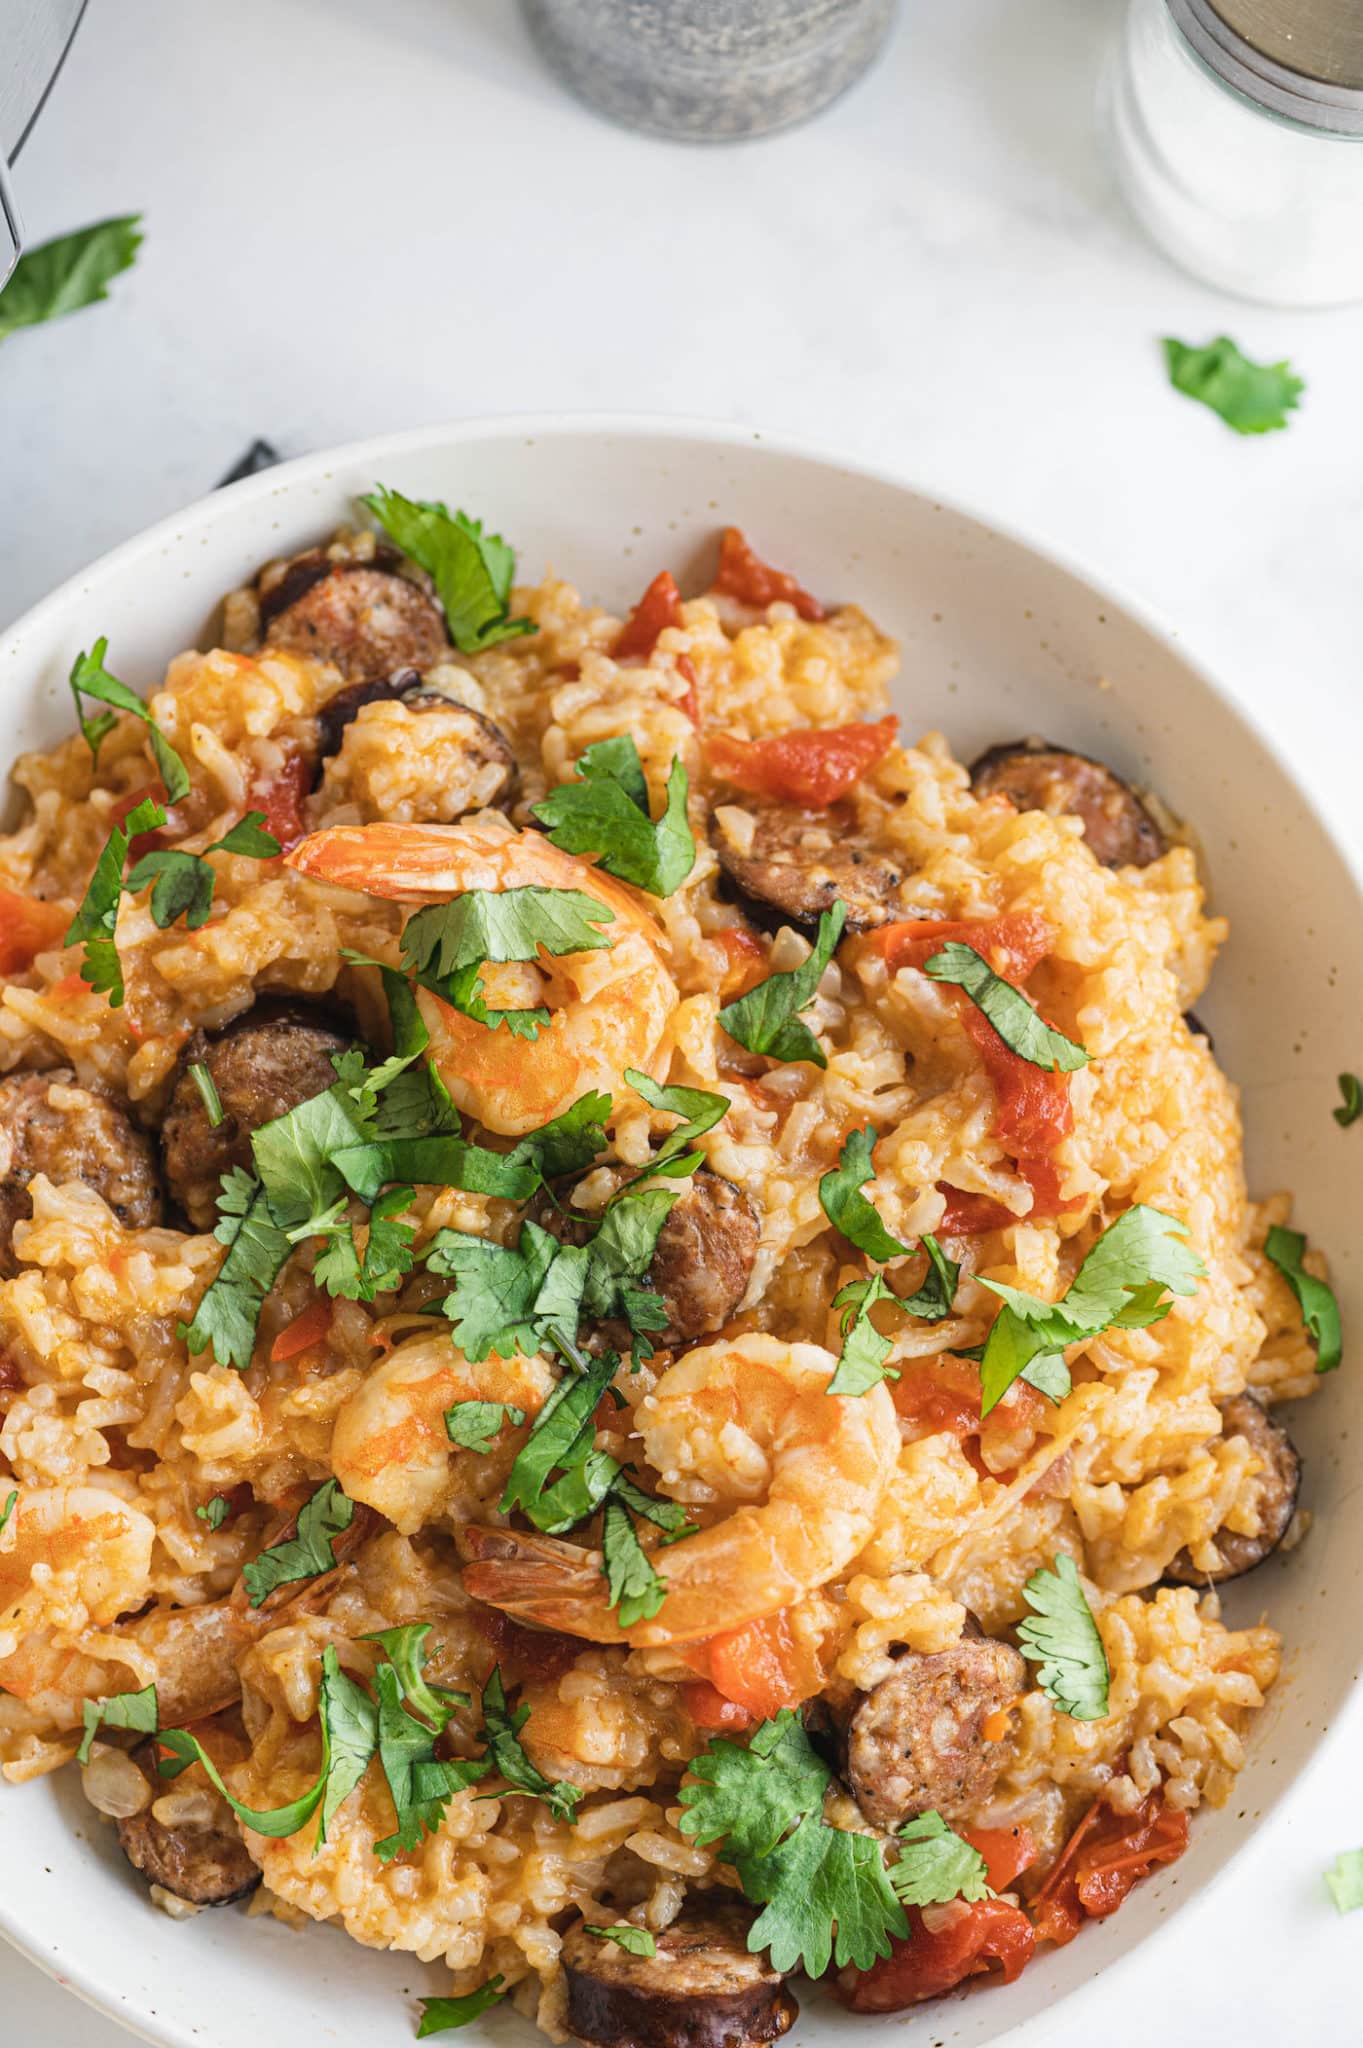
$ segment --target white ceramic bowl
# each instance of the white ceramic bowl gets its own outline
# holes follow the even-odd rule
[[[1216,905],[1232,918],[1233,936],[1202,1012],[1224,1065],[1243,1087],[1253,1188],[1295,1187],[1300,1224],[1332,1254],[1347,1329],[1363,1316],[1357,1249],[1363,1216],[1355,1149],[1330,1119],[1336,1072],[1357,1064],[1363,985],[1359,886],[1308,801],[1241,715],[1134,609],[1012,536],[893,479],[729,429],[670,422],[525,421],[429,430],[304,459],[210,497],[117,550],[34,609],[0,643],[6,748],[48,746],[71,729],[66,677],[75,652],[107,633],[116,671],[144,691],[181,647],[206,643],[218,599],[268,558],[324,538],[375,480],[465,506],[511,539],[527,580],[551,567],[618,611],[664,566],[684,585],[723,521],[745,527],[760,551],[826,596],[854,598],[903,642],[896,701],[907,737],[938,726],[966,759],[990,742],[1039,730],[1155,787],[1199,831]],[[0,1929],[38,1964],[161,2048],[383,2048],[412,2038],[412,1996],[446,1987],[412,1958],[370,1953],[323,1927],[299,1935],[231,1910],[175,1925],[155,1910],[68,1772],[25,1788],[0,1787]],[[1032,1965],[1019,1982],[885,2021],[854,2020],[811,1998],[797,2037],[811,2048],[844,2048],[886,2025],[911,2044],[992,2042],[1102,1973],[1089,1995],[1104,2039],[1125,2003],[1106,1967],[1128,1956],[1176,1905],[1203,1892],[1344,1717],[1357,1672],[1363,1489],[1351,1483],[1344,1451],[1363,1423],[1363,1377],[1344,1371],[1294,1419],[1315,1525],[1306,1544],[1231,1591],[1229,1615],[1248,1621],[1265,1609],[1287,1640],[1287,1672],[1254,1730],[1250,1760],[1228,1809],[1199,1815],[1183,1861],[1139,1887],[1116,1917]],[[484,2022],[485,2034],[530,2045],[531,2031],[512,2013]]]

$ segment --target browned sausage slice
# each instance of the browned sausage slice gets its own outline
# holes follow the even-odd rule
[[[1196,1570],[1186,1550],[1179,1553],[1166,1570],[1165,1577],[1170,1583],[1202,1586],[1221,1583],[1240,1577],[1262,1563],[1283,1541],[1295,1513],[1301,1480],[1301,1460],[1287,1432],[1252,1396],[1240,1395],[1225,1404],[1222,1436],[1244,1438],[1263,1465],[1254,1480],[1260,1525],[1259,1534],[1250,1537],[1223,1529],[1214,1538],[1223,1564],[1211,1572]]]
[[[250,1168],[252,1131],[332,1086],[337,1078],[331,1056],[353,1044],[353,1037],[335,1029],[327,1016],[301,1003],[264,999],[218,1032],[195,1031],[181,1051],[162,1128],[163,1157],[168,1190],[196,1228],[212,1227],[221,1175],[236,1165]],[[224,1111],[223,1122],[213,1127],[190,1067],[199,1062],[207,1066]]]
[[[150,1805],[139,1814],[116,1821],[119,1843],[131,1864],[152,1884],[196,1906],[224,1906],[249,1895],[261,1882],[262,1873],[252,1859],[229,1811],[224,1805],[222,1822],[195,1829],[183,1824],[169,1827],[155,1819]],[[167,1782],[156,1776],[152,1747],[144,1744],[133,1754],[160,1794],[168,1789]]]
[[[892,1672],[868,1692],[856,1694],[845,1713],[835,1714],[840,1772],[868,1821],[889,1831],[933,1808],[948,1821],[966,1820],[993,1789],[1002,1763],[1002,1745],[985,1739],[984,1725],[989,1716],[1005,1710],[1026,1687],[1025,1665],[1020,1653],[1009,1644],[978,1634],[934,1655],[902,1651]]]
[[[1135,792],[1103,763],[1035,737],[992,747],[975,761],[971,770],[972,789],[977,797],[1005,793],[1020,810],[1040,810],[1054,816],[1075,815],[1083,822],[1085,840],[1097,860],[1106,867],[1147,866],[1166,851],[1165,835]]]
[[[764,1954],[749,1952],[746,1935],[754,1916],[743,1904],[718,1898],[698,1900],[656,1938],[655,1956],[637,1956],[577,1925],[565,1937],[561,1953],[567,1984],[569,2029],[581,2039],[604,2048],[741,2048],[778,2039],[798,2016],[798,2004]]]
[[[319,774],[326,760],[339,752],[346,731],[366,704],[384,701],[400,701],[410,712],[432,714],[431,741],[440,747],[446,784],[450,779],[449,757],[454,756],[453,778],[460,786],[459,790],[442,789],[442,818],[448,820],[466,810],[489,807],[507,808],[517,792],[519,773],[516,757],[501,731],[492,721],[445,691],[424,687],[416,670],[407,668],[387,677],[348,685],[326,701],[319,714]]]
[[[451,652],[443,614],[435,599],[397,569],[399,558],[393,550],[380,549],[372,561],[334,561],[321,549],[301,553],[259,594],[260,618],[264,645],[333,663],[350,682],[370,681],[409,667],[424,672]]]
[[[757,907],[758,922],[788,921],[807,931],[817,926],[820,915],[841,900],[847,907],[847,931],[858,932],[883,923],[897,912],[903,875],[895,864],[882,855],[855,843],[853,821],[845,806],[811,812],[790,805],[745,803],[735,807],[720,805],[710,818],[709,837],[722,869],[740,896]]]
[[[117,1106],[102,1095],[78,1086],[69,1068],[17,1075],[0,1080],[0,1276],[11,1277],[20,1270],[12,1245],[14,1225],[33,1213],[29,1184],[35,1174],[44,1174],[56,1183],[79,1180],[99,1193],[126,1228],[146,1228],[161,1222],[163,1205],[153,1145]]]

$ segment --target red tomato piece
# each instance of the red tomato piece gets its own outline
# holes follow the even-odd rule
[[[986,1196],[953,1188],[948,1182],[938,1182],[937,1188],[946,1198],[946,1208],[939,1230],[944,1235],[975,1235],[1006,1227],[1019,1219],[1001,1204]]]
[[[274,1340],[270,1354],[272,1362],[279,1363],[292,1358],[322,1341],[330,1328],[334,1305],[329,1297],[323,1295],[318,1297],[287,1324]]]
[[[981,921],[914,919],[888,923],[871,934],[865,942],[881,953],[894,971],[908,966],[921,971],[928,959],[950,942],[961,942],[979,952],[1000,976],[1020,987],[1054,945],[1055,933],[1048,921],[1037,912],[1021,912]]]
[[[972,1976],[998,1967],[1006,1983],[1013,1982],[1034,1954],[1036,1935],[1025,1913],[1000,1898],[926,1909],[934,1925],[925,1924],[923,1908],[908,1908],[912,1932],[910,1940],[892,1939],[892,1954],[865,1971],[844,1970],[837,1980],[838,1995],[851,2010],[859,2012],[892,2012],[945,1994]]]
[[[709,1680],[698,1678],[681,1685],[682,1697],[685,1710],[697,1727],[712,1730],[743,1730],[753,1724],[753,1715],[739,1702],[726,1698]]]
[[[1175,1861],[1187,1848],[1188,1822],[1186,1813],[1165,1807],[1161,1791],[1152,1793],[1129,1815],[1117,1814],[1105,1801],[1097,1800],[1080,1821],[1035,1900],[1033,1910],[1037,1934],[1062,1946],[1074,1938],[1085,1918],[1103,1918],[1115,1912],[1137,1882],[1157,1866]]]
[[[470,1618],[493,1650],[495,1662],[503,1667],[503,1674],[510,1684],[529,1680],[551,1681],[572,1668],[578,1656],[590,1645],[558,1632],[527,1627],[495,1609],[476,1602],[470,1607]]]
[[[817,1658],[793,1637],[784,1610],[741,1627],[692,1644],[682,1652],[686,1662],[703,1675],[723,1697],[740,1705],[755,1720],[769,1719],[784,1707],[794,1707],[820,1690],[825,1676]]]
[[[688,656],[682,655],[677,658],[676,669],[688,686],[684,695],[678,701],[679,708],[684,712],[693,726],[699,729],[701,722],[698,689],[698,679],[693,665]]]
[[[27,970],[38,953],[62,946],[70,920],[66,912],[57,906],[15,891],[0,888],[0,974],[14,974]]]
[[[732,927],[712,935],[727,955],[728,964],[719,991],[726,1001],[731,1001],[744,994],[766,976],[766,950],[755,935],[740,927]]]
[[[246,808],[264,811],[265,828],[276,838],[283,853],[291,850],[306,834],[308,828],[303,815],[302,806],[311,782],[311,767],[305,756],[300,753],[291,756],[275,775],[263,783],[252,786]]]
[[[983,1476],[1017,1463],[1030,1449],[1046,1407],[1044,1397],[1022,1381],[1016,1381],[1007,1402],[996,1406],[981,1423],[982,1392],[977,1364],[947,1354],[906,1365],[891,1392],[897,1412],[923,1435],[949,1433],[955,1436]],[[976,1448],[994,1453],[988,1462],[975,1455]]]
[[[1034,1839],[1028,1827],[1022,1825],[1003,1829],[962,1828],[958,1831],[985,1859],[988,1869],[988,1883],[997,1893],[1009,1890],[1018,1876],[1037,1861],[1037,1852]]]
[[[662,630],[682,624],[680,593],[671,572],[663,571],[654,578],[629,616],[613,649],[613,658],[618,661],[630,659],[647,659],[652,653]]]
[[[764,608],[776,601],[788,601],[805,621],[817,621],[825,616],[824,607],[789,574],[772,568],[757,556],[740,530],[729,526],[723,533],[714,590],[755,608]]]
[[[825,808],[848,794],[857,781],[873,767],[894,742],[898,720],[892,713],[876,723],[796,730],[757,741],[747,741],[719,732],[707,742],[707,760],[712,770],[740,790],[813,809]]]

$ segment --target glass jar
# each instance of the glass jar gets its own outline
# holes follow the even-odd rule
[[[1104,78],[1102,115],[1118,181],[1132,209],[1153,240],[1186,269],[1236,295],[1280,305],[1323,306],[1363,299],[1363,16],[1355,0],[1149,0],[1131,0],[1122,36]]]

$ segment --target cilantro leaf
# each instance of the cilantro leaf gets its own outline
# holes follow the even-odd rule
[[[773,1967],[783,1972],[801,1967],[812,1977],[822,1976],[831,1960],[863,1970],[892,1953],[890,1937],[907,1938],[910,1928],[904,1909],[891,1888],[878,1838],[831,1827],[811,1813],[771,1856],[743,1867],[744,1893],[765,1908],[748,1932],[749,1947],[769,1950]]]
[[[404,1688],[398,1669],[390,1662],[377,1666],[374,1683],[378,1696],[378,1749],[380,1764],[393,1801],[397,1825],[394,1835],[375,1841],[375,1853],[381,1862],[418,1846],[424,1834],[436,1834],[453,1794],[479,1781],[488,1772],[487,1760],[440,1760],[434,1752],[438,1731],[427,1726],[408,1711],[403,1698]],[[441,1727],[449,1715],[445,1708]]]
[[[425,1266],[439,1277],[452,1279],[456,1284],[440,1305],[453,1325],[455,1342],[466,1358],[477,1363],[492,1355],[505,1358],[536,1353],[543,1340],[544,1322],[536,1316],[541,1290],[561,1249],[555,1237],[527,1219],[522,1225],[517,1246],[504,1246],[475,1234],[443,1229],[429,1242]]]
[[[1351,1072],[1339,1074],[1338,1081],[1342,1099],[1341,1104],[1331,1113],[1341,1128],[1346,1128],[1363,1116],[1363,1080]]]
[[[223,1264],[200,1300],[191,1324],[178,1324],[177,1333],[193,1355],[210,1350],[219,1362],[245,1371],[251,1363],[261,1308],[291,1250],[289,1239],[271,1217],[264,1190],[243,1168],[233,1168],[224,1176],[218,1203],[220,1219],[213,1235],[228,1248]]]
[[[930,1809],[905,1823],[899,1830],[900,1854],[889,1874],[890,1886],[903,1904],[919,1906],[949,1902],[958,1897],[972,1903],[996,1896],[988,1882],[988,1867],[983,1854],[952,1830],[937,1811]]]
[[[833,956],[846,921],[846,905],[839,900],[832,910],[822,913],[813,949],[807,959],[796,970],[774,973],[718,1013],[718,1022],[731,1038],[751,1052],[785,1062],[804,1061],[823,1069],[827,1065],[825,1052],[815,1036],[797,1015],[813,1001],[824,972]]]
[[[1042,1567],[1029,1578],[1022,1590],[1035,1619],[1025,1620],[1018,1628],[1019,1644],[1025,1656],[1039,1666],[1037,1677],[1041,1688],[1061,1712],[1080,1721],[1104,1719],[1109,1711],[1109,1668],[1101,1633],[1083,1592],[1075,1563],[1063,1552],[1054,1559],[1054,1571]]]
[[[242,1576],[252,1608],[259,1607],[276,1587],[314,1577],[335,1568],[333,1539],[351,1525],[355,1503],[343,1493],[336,1479],[329,1479],[318,1488],[298,1514],[296,1536],[269,1548],[244,1566]]]
[[[981,1278],[980,1282],[1006,1304],[990,1330],[981,1361],[982,1415],[987,1415],[1017,1377],[1023,1376],[1054,1400],[1069,1393],[1069,1377],[1060,1354],[1071,1344],[1097,1336],[1110,1327],[1145,1327],[1167,1316],[1173,1304],[1162,1299],[1164,1291],[1191,1297],[1206,1268],[1187,1240],[1187,1225],[1149,1205],[1138,1204],[1123,1213],[1092,1246],[1062,1301],[1053,1304],[1003,1283]]]
[[[230,1502],[223,1495],[215,1495],[207,1503],[196,1506],[195,1516],[205,1522],[211,1531],[219,1529],[231,1513]]]
[[[921,1249],[927,1254],[929,1266],[923,1285],[912,1295],[901,1300],[899,1305],[909,1314],[928,1322],[942,1321],[952,1312],[960,1274],[960,1264],[946,1256],[933,1234],[924,1233],[920,1240]]]
[[[107,636],[99,638],[89,653],[81,652],[73,665],[69,679],[79,721],[93,758],[97,761],[100,744],[117,720],[110,711],[87,721],[80,703],[83,696],[90,697],[138,718],[144,723],[168,803],[177,803],[190,792],[190,778],[182,760],[155,724],[142,698],[104,667],[108,645]],[[4,308],[0,305],[0,330],[3,326]]]
[[[713,1092],[677,1085],[660,1085],[639,1070],[626,1068],[623,1076],[648,1105],[656,1110],[676,1115],[685,1120],[670,1132],[635,1181],[672,1170],[680,1174],[685,1164],[685,1157],[696,1140],[720,1122],[731,1106],[731,1098]]]
[[[1288,426],[1287,413],[1297,407],[1305,382],[1292,373],[1286,360],[1271,364],[1258,364],[1245,357],[1231,338],[1222,336],[1199,348],[1165,336],[1162,345],[1170,380],[1177,391],[1208,406],[1229,426],[1242,435],[1258,434]]]
[[[156,829],[165,822],[165,811],[151,799],[144,799],[112,830],[100,854],[84,896],[65,935],[64,945],[84,945],[84,960],[80,970],[81,977],[94,991],[108,994],[111,1008],[119,1008],[124,1002],[124,981],[115,939],[124,868],[133,836]]]
[[[506,1988],[503,1976],[497,1973],[475,1990],[460,1997],[426,1997],[421,2000],[422,2014],[416,2038],[420,2039],[465,2026],[478,2018],[505,1995]]]
[[[0,1509],[0,1535],[4,1532],[19,1498],[18,1488],[12,1488]]]
[[[536,1527],[549,1534],[561,1534],[591,1516],[612,1493],[620,1471],[617,1461],[607,1453],[593,1447],[582,1450],[579,1443],[567,1470],[535,1499],[526,1504],[525,1513]]]
[[[532,619],[508,617],[515,556],[498,535],[484,534],[482,525],[459,510],[452,515],[441,501],[413,501],[381,485],[361,500],[403,553],[431,575],[437,590],[451,638],[459,652],[470,654],[537,630]]]
[[[204,1062],[196,1062],[190,1065],[189,1071],[202,1100],[211,1129],[219,1127],[223,1121],[225,1113],[212,1074]]]
[[[393,1180],[456,1188],[524,1203],[547,1181],[590,1165],[606,1144],[605,1118],[611,1111],[611,1097],[592,1090],[551,1121],[527,1134],[503,1154],[446,1132],[407,1134],[399,1131],[379,1141],[337,1151],[331,1160],[353,1192],[371,1203],[384,1183]],[[387,1105],[381,1104],[375,1123],[382,1123]],[[393,1111],[387,1111],[389,1124],[397,1122]]]
[[[423,1674],[430,1657],[425,1645],[433,1626],[429,1623],[409,1623],[374,1633],[362,1639],[377,1643],[396,1670],[407,1705],[428,1720],[436,1732],[441,1732],[449,1719],[453,1705],[469,1705],[469,1696],[462,1692],[429,1682]]]
[[[188,930],[200,930],[210,914],[215,884],[214,871],[202,857],[175,849],[163,849],[147,853],[131,869],[124,885],[131,896],[151,886],[150,908],[153,920],[159,929],[168,929],[183,915]]]
[[[747,1859],[764,1859],[797,1822],[820,1808],[832,1774],[812,1746],[798,1714],[785,1708],[758,1726],[745,1746],[718,1736],[689,1765],[689,1778],[676,1795],[684,1810],[678,1827],[701,1847],[726,1838],[725,1858],[741,1867]]]
[[[889,1301],[898,1305],[897,1298],[879,1273],[866,1279],[850,1282],[834,1297],[834,1306],[843,1308],[843,1341],[836,1370],[828,1382],[826,1393],[841,1396],[862,1396],[887,1377],[899,1377],[885,1366],[893,1343],[876,1329],[868,1312],[877,1301]]]
[[[261,859],[272,859],[278,857],[282,850],[279,840],[264,828],[266,813],[254,809],[247,812],[224,836],[209,847],[208,851],[222,851],[238,857]]]
[[[518,1426],[525,1422],[525,1411],[513,1404],[494,1401],[466,1400],[454,1404],[446,1411],[444,1417],[447,1434],[453,1445],[481,1452],[490,1450],[506,1421]]]
[[[554,1817],[572,1826],[576,1821],[576,1807],[583,1795],[580,1789],[565,1781],[550,1781],[531,1763],[519,1739],[519,1732],[529,1716],[529,1706],[523,1704],[512,1713],[508,1708],[499,1667],[495,1667],[481,1690],[488,1757],[492,1767],[517,1792],[542,1799]],[[504,1793],[489,1793],[483,1797],[504,1797]]]
[[[611,947],[612,941],[598,928],[615,920],[610,906],[581,891],[531,886],[500,891],[470,890],[450,902],[425,906],[410,917],[402,934],[403,961],[418,982],[459,1011],[494,1030],[504,1024],[513,1035],[534,1039],[550,1014],[540,1007],[490,1011],[482,994],[481,970],[484,964],[535,961],[542,951],[555,957]]]
[[[268,1196],[271,1216],[280,1229],[293,1230],[327,1211],[346,1192],[333,1156],[345,1147],[363,1143],[368,1135],[345,1085],[339,1082],[255,1129],[250,1140],[256,1171]]]
[[[626,1507],[618,1500],[608,1499],[605,1507],[602,1542],[604,1570],[607,1581],[610,1606],[616,1609],[619,1626],[625,1630],[640,1620],[653,1618],[664,1605],[666,1587],[640,1542]]]
[[[18,261],[0,298],[0,342],[20,329],[74,312],[108,297],[107,287],[114,277],[132,265],[142,240],[140,213],[109,218],[28,249]]]
[[[630,1954],[647,1958],[656,1957],[657,1950],[656,1939],[649,1930],[629,1923],[622,1923],[608,1927],[584,1923],[586,1932],[598,1938],[611,1941]]]
[[[347,1225],[320,1250],[314,1263],[314,1276],[333,1295],[367,1302],[396,1287],[414,1263],[415,1225],[399,1219],[415,1198],[412,1186],[399,1186],[376,1198],[370,1212],[363,1255],[358,1252],[353,1228]]]
[[[684,1506],[678,1502],[662,1499],[645,1493],[621,1472],[612,1484],[611,1491],[638,1517],[644,1518],[663,1531],[662,1547],[695,1533],[698,1526],[688,1520]]]
[[[910,1248],[889,1234],[874,1207],[860,1189],[875,1178],[874,1149],[879,1135],[870,1124],[850,1132],[841,1147],[838,1166],[824,1175],[819,1182],[819,1201],[830,1223],[867,1257],[882,1262],[907,1254]]]
[[[153,1682],[139,1691],[129,1691],[114,1695],[102,1701],[84,1700],[82,1708],[84,1733],[76,1754],[76,1760],[83,1765],[88,1761],[94,1737],[101,1726],[154,1734],[157,1730],[159,1714],[156,1686]]]
[[[1297,1298],[1308,1333],[1316,1345],[1317,1355],[1316,1372],[1320,1374],[1336,1369],[1342,1358],[1342,1327],[1337,1299],[1328,1284],[1308,1272],[1302,1263],[1307,1244],[1304,1234],[1275,1225],[1268,1233],[1264,1248],[1266,1256],[1277,1267]]]
[[[996,973],[977,950],[958,941],[951,941],[925,962],[924,971],[933,980],[961,986],[1010,1050],[1023,1059],[1047,1071],[1073,1072],[1087,1064],[1089,1057],[1085,1049],[1045,1022],[1020,991]]]
[[[640,1290],[630,1287],[648,1272],[664,1222],[681,1195],[678,1189],[651,1186],[641,1177],[622,1188],[610,1201],[589,1244],[582,1310],[587,1316],[605,1320],[623,1314],[634,1329],[640,1306]],[[663,1327],[666,1321],[665,1311],[661,1323],[653,1322],[652,1327]]]
[[[613,1380],[619,1361],[615,1353],[607,1351],[589,1361],[585,1372],[575,1378],[562,1378],[535,1418],[529,1437],[512,1465],[500,1506],[503,1513],[531,1507],[541,1496],[555,1467],[573,1468],[584,1462],[594,1445],[593,1416],[598,1403]]]
[[[1363,1908],[1363,1848],[1339,1853],[1331,1870],[1325,1872],[1325,1881],[1333,1899],[1337,1910],[1341,1914]]]
[[[597,854],[600,869],[658,897],[669,897],[689,875],[695,863],[695,844],[687,815],[688,777],[680,758],[675,756],[667,779],[665,811],[655,823],[650,814],[647,787],[634,738],[627,735],[600,741],[586,749],[577,764],[579,779],[561,785],[532,807],[532,814],[547,827],[551,842],[572,854]]]

